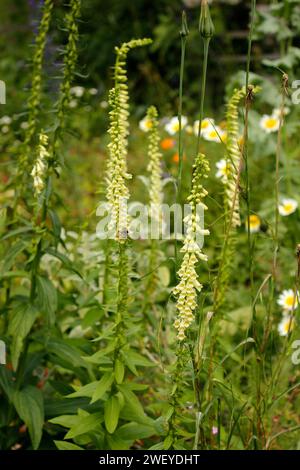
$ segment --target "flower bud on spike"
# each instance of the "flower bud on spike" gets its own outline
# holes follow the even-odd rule
[[[182,13],[182,22],[181,26],[180,35],[182,37],[187,37],[189,33],[189,29],[188,28],[186,14],[184,10]]]
[[[208,0],[202,0],[201,5],[201,9],[199,25],[199,29],[200,33],[203,38],[208,39],[212,38],[214,34],[214,26],[211,18],[210,11],[208,3]]]

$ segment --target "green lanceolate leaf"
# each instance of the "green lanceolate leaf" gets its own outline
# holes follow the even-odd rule
[[[108,432],[112,434],[116,429],[118,424],[120,411],[120,402],[117,396],[111,396],[105,404],[104,411],[104,416],[105,426]]]
[[[10,269],[14,264],[16,257],[25,249],[26,245],[26,243],[25,243],[21,240],[15,244],[9,249],[4,257],[1,261],[0,266],[0,277],[2,277],[6,272],[10,270]]]
[[[44,413],[43,398],[42,394],[40,390],[32,386],[27,387],[14,393],[13,402],[17,412],[20,417],[24,422],[28,428],[33,448],[34,449],[38,449],[42,435],[42,431],[44,420]]]
[[[110,388],[114,378],[112,371],[104,374],[98,383],[92,397],[91,403],[93,403],[98,400],[102,398],[103,396]]]
[[[8,328],[8,335],[12,337],[11,354],[12,364],[15,371],[18,366],[19,359],[23,346],[24,339],[26,338],[30,331],[38,315],[38,311],[33,305],[24,303],[16,306],[12,308],[11,316]]]
[[[55,315],[57,308],[57,292],[55,288],[50,280],[41,276],[37,276],[37,291],[39,308],[43,311],[42,312],[47,318],[50,325],[54,325],[55,321]]]
[[[119,359],[116,359],[115,363],[114,370],[115,377],[117,384],[121,384],[123,382],[125,369],[123,362]]]
[[[68,398],[81,397],[92,397],[97,387],[98,383],[98,381],[94,381],[92,382],[79,388],[79,389],[72,393],[67,395]]]
[[[71,428],[67,434],[66,433],[65,439],[72,439],[78,436],[91,432],[95,431],[100,432],[101,430],[101,424],[103,420],[103,415],[100,413],[89,414],[86,412],[82,412],[77,418],[76,422]]]
[[[69,271],[73,272],[79,276],[82,280],[82,276],[80,273],[73,265],[70,259],[65,255],[57,251],[50,248],[44,251],[49,254],[54,257],[55,257],[61,261],[64,268],[68,270]]]
[[[86,362],[83,360],[81,351],[77,348],[72,345],[68,344],[67,340],[63,340],[59,338],[50,337],[52,338],[47,339],[46,347],[48,352],[57,356],[65,362],[69,364],[72,368],[77,367],[82,367],[86,368],[87,366]]]
[[[11,400],[12,402],[14,387],[13,389],[14,383],[12,379],[12,375],[11,371],[0,365],[0,389],[3,390],[10,402]]]
[[[56,446],[59,450],[72,450],[70,451],[77,450],[84,450],[83,448],[75,444],[69,442],[59,441],[55,440],[54,442]]]

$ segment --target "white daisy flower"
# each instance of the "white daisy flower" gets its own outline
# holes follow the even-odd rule
[[[298,293],[297,293],[295,298],[295,292],[291,289],[287,289],[289,290],[284,290],[280,295],[277,301],[278,305],[282,307],[284,311],[292,311],[296,309],[298,305]]]
[[[283,198],[281,202],[278,207],[278,210],[281,216],[286,216],[290,215],[295,212],[298,207],[298,203],[296,200],[289,198]]]
[[[179,120],[177,116],[175,116],[170,119],[165,126],[165,130],[171,135],[175,135],[178,131],[179,133]],[[185,127],[187,123],[187,118],[184,116],[182,116],[181,121],[182,130]]]
[[[151,119],[149,119],[146,115],[139,123],[139,127],[143,132],[147,132],[151,129],[153,124],[152,123]]]
[[[25,121],[21,123],[20,126],[21,128],[25,130],[26,129],[29,127],[29,123],[26,121]]]
[[[89,91],[89,94],[94,95],[96,95],[98,92],[97,88],[91,88],[87,91]]]
[[[250,215],[249,220],[250,232],[252,233],[256,233],[260,231],[261,223],[259,216],[258,216],[254,214],[252,215]],[[248,225],[248,220],[246,223],[246,230]]]
[[[186,133],[190,135],[194,134],[193,133],[193,126],[189,125],[188,124],[185,128]]]
[[[222,136],[226,137],[224,131],[217,126],[215,126],[215,127],[209,130],[203,132],[203,138],[208,141],[220,143],[222,142]]]
[[[272,116],[276,116],[276,117],[280,118],[281,113],[281,109],[279,108],[275,108],[273,111]],[[283,112],[284,116],[288,115],[290,111],[291,110],[287,107],[286,106],[283,110]]]
[[[70,101],[69,106],[71,108],[76,108],[77,106],[77,101],[78,100],[74,99]]]
[[[100,106],[102,109],[106,109],[108,106],[108,102],[106,101],[102,101],[100,102]]]
[[[72,94],[79,98],[83,96],[85,90],[84,87],[80,86],[74,86],[76,87],[72,87],[70,91],[71,93]]]
[[[210,118],[205,118],[202,120],[201,127],[201,133],[204,132],[215,129],[214,128],[214,119]],[[199,120],[196,120],[194,123],[194,133],[197,137],[198,136],[199,128]]]
[[[267,134],[278,131],[280,123],[280,118],[277,116],[273,114],[274,115],[263,115],[260,121],[260,126]]]
[[[8,116],[4,115],[6,116],[3,116],[0,120],[0,125],[4,124],[5,125],[10,125],[12,121],[12,119]]]
[[[226,161],[225,159],[220,159],[216,164],[216,166],[218,170],[216,174],[217,179],[218,178],[220,178],[224,181],[226,181],[230,170],[229,166]]]
[[[6,134],[7,133],[9,132],[9,127],[6,125],[4,125],[1,129],[2,133]]]
[[[295,325],[295,319],[293,316],[289,315],[284,315],[281,321],[278,325],[278,331],[280,336],[286,336],[294,329]]]

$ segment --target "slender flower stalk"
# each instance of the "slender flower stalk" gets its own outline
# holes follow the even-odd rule
[[[275,243],[273,261],[273,274],[274,282],[276,279],[277,262],[277,258],[279,247],[278,234],[279,226],[279,208],[280,204],[279,197],[279,171],[280,161],[282,150],[282,133],[284,121],[284,114],[286,99],[288,92],[288,76],[285,72],[282,76],[282,84],[281,101],[279,119],[279,127],[277,137],[276,158],[275,181],[275,205],[274,203],[275,220],[274,241]]]
[[[182,122],[183,93],[184,71],[185,64],[186,46],[187,39],[189,32],[187,22],[186,14],[183,10],[182,15],[182,24],[180,33],[181,39],[181,55],[180,72],[179,95],[179,101],[178,116],[179,128],[178,151],[179,158],[178,173],[178,186],[177,190],[178,200],[180,196],[181,182],[182,178],[183,160],[183,155]]]
[[[52,144],[52,160],[51,164],[54,168],[59,165],[58,149],[65,127],[69,106],[72,98],[71,89],[75,74],[78,57],[77,45],[79,40],[79,36],[78,21],[81,15],[81,0],[70,0],[70,11],[66,14],[65,21],[65,27],[68,34],[67,44],[64,51],[63,72],[63,76],[60,88],[56,113],[57,119]]]
[[[211,18],[208,0],[201,0],[201,8],[199,24],[199,31],[201,36],[203,40],[204,52],[203,67],[202,71],[201,90],[200,108],[199,115],[199,123],[197,141],[197,146],[196,155],[198,155],[200,151],[201,129],[201,125],[203,118],[204,100],[205,96],[208,56],[210,42],[214,34],[214,26]]]
[[[22,154],[19,161],[19,171],[18,169],[19,176],[24,174],[24,170],[27,166],[28,160],[30,156],[31,144],[38,127],[38,118],[40,111],[42,88],[42,72],[46,42],[52,16],[53,6],[53,0],[45,0],[43,5],[42,16],[35,42],[34,52],[32,62],[32,74],[31,89],[27,104],[28,112],[27,126],[24,138],[24,144],[22,147]]]
[[[250,191],[250,184],[248,162],[248,133],[249,115],[249,111],[251,103],[251,97],[248,92],[245,98],[245,120],[243,142],[243,149],[245,169],[245,194],[247,209],[247,237],[248,253],[249,273],[251,288],[251,299],[253,305],[254,295],[253,270],[253,258],[251,238],[250,223],[251,210]],[[250,28],[248,38],[247,64],[246,67],[246,82],[245,86],[246,90],[250,89],[249,88],[250,73],[251,61],[251,57],[253,37],[256,13],[256,0],[251,0],[250,24]]]

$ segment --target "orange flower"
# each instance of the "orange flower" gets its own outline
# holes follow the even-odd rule
[[[161,141],[160,145],[163,150],[167,150],[172,149],[175,145],[176,143],[174,139],[168,138],[166,138]]]
[[[174,163],[179,163],[179,155],[177,152],[173,155],[172,160]],[[183,160],[186,160],[186,158],[184,154],[183,156]]]

